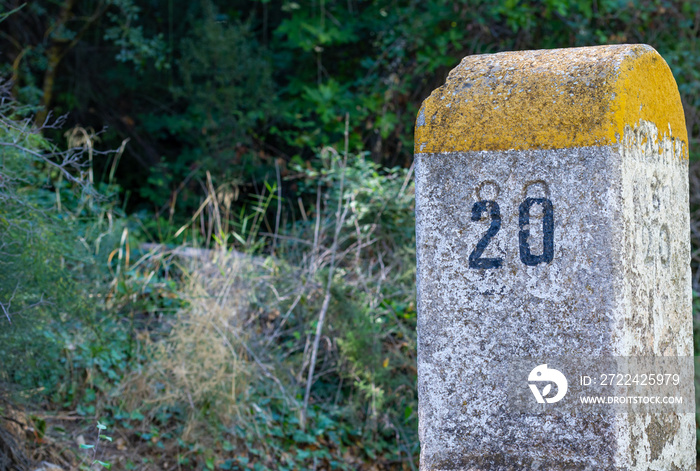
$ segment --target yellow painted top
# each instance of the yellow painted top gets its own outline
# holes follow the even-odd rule
[[[607,145],[620,143],[626,126],[633,128],[642,120],[654,123],[659,131],[659,140],[666,136],[682,140],[686,159],[688,155],[688,141],[684,115],[677,86],[669,67],[657,51],[647,45],[614,45],[592,47],[499,53],[466,57],[449,75],[445,84],[436,90],[424,101],[418,116],[415,133],[415,153],[453,152],[459,151],[547,149]]]

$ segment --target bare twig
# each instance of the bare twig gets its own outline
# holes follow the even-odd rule
[[[278,196],[276,217],[275,224],[275,232],[274,230],[275,238],[273,239],[272,252],[274,255],[275,253],[277,243],[277,239],[276,237],[279,232],[281,214],[282,204],[282,193],[280,169],[279,166],[278,159],[275,159],[275,166],[277,182],[277,186]]]
[[[0,142],[0,146],[14,148],[31,155],[43,161],[49,165],[61,171],[66,179],[75,183],[82,183],[82,179],[73,175],[66,169],[72,167],[78,169],[84,166],[81,161],[82,149],[72,149],[62,152],[47,154],[33,150],[15,142]],[[60,164],[53,161],[51,157],[62,159]]]
[[[338,245],[338,240],[348,209],[347,205],[343,205],[344,194],[345,172],[347,167],[349,128],[349,115],[346,113],[345,126],[345,149],[342,166],[338,202],[336,212],[336,224],[331,252],[331,259],[323,304],[318,319],[307,378],[307,381],[301,417],[301,425],[305,429],[309,398],[314,375],[315,364],[324,322],[329,305],[331,296],[330,288],[332,283],[336,260],[336,256]]]
[[[318,249],[320,228],[321,216],[321,212],[320,208],[321,202],[321,182],[319,181],[317,186],[316,209],[316,220],[315,225],[313,246],[312,255],[312,260],[310,264],[312,272],[315,268],[316,260],[318,256]]]
[[[0,303],[0,307],[1,307],[9,322],[11,323],[11,319],[9,311],[11,308],[12,301],[13,301],[16,293],[19,286],[19,281],[18,281],[12,295],[9,300],[5,303]]]
[[[413,174],[415,163],[415,161],[413,161],[407,173],[401,188],[398,194],[399,199],[403,194],[408,185]]]
[[[294,399],[289,395],[279,379],[273,374],[270,371],[259,359],[253,351],[247,344],[233,329],[229,329],[229,331],[244,348],[246,351],[253,359],[258,366],[268,378],[272,379],[277,385],[280,389],[286,400],[287,398],[288,403],[295,403]],[[222,336],[225,340],[226,344],[227,342],[230,347],[230,343],[226,337]],[[216,326],[214,326],[217,330],[221,333],[220,329]]]

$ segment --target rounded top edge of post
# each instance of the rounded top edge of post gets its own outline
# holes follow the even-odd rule
[[[445,84],[437,89],[423,102],[416,121],[415,153],[427,153],[496,150],[553,149],[621,144],[625,133],[640,126],[655,125],[657,143],[669,138],[682,147],[682,159],[688,157],[688,140],[681,100],[675,80],[668,65],[654,48],[645,44],[622,44],[545,50],[513,51],[467,56],[449,74]]]

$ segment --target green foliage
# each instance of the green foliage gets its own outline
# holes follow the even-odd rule
[[[0,4],[6,29],[10,33],[4,37],[9,40],[10,60],[0,68],[0,73],[11,77],[15,82],[15,90],[22,101],[34,105],[53,104],[54,71],[65,57],[88,41],[101,42],[119,51],[111,58],[118,61],[127,61],[139,68],[151,60],[157,68],[168,68],[167,57],[162,35],[151,36],[144,33],[143,26],[139,24],[141,10],[137,0],[114,0],[106,1],[91,0],[79,2],[66,1],[46,2],[26,2],[25,8],[4,12],[18,2],[5,1]],[[64,94],[58,108],[63,110],[64,100],[72,101],[72,94]],[[89,35],[93,31],[100,31],[99,35]]]
[[[91,456],[90,458],[84,457],[79,467],[82,470],[88,470],[93,469],[94,465],[99,465],[103,468],[107,469],[111,469],[111,463],[100,460],[97,459],[100,440],[112,442],[112,437],[106,435],[102,435],[102,432],[108,428],[105,425],[99,422],[98,422],[96,427],[98,431],[94,444],[81,443],[79,447],[83,450],[86,450]],[[90,464],[88,465],[84,463],[87,460]]]
[[[143,70],[147,61],[154,61],[155,70],[170,69],[163,33],[148,38],[144,33],[142,25],[138,25],[139,15],[141,8],[131,0],[110,0],[111,4],[118,7],[115,12],[107,11],[106,14],[112,25],[105,30],[104,39],[111,42],[120,50],[115,59],[121,62],[132,62],[139,70]]]
[[[266,118],[271,111],[270,105],[274,95],[271,78],[271,67],[263,49],[255,43],[248,24],[215,21],[213,11],[208,11],[206,17],[198,22],[189,37],[183,40],[178,65],[184,83],[175,90],[175,96],[187,103],[187,114],[190,131],[203,136],[200,145],[210,158],[220,165],[236,159],[236,146],[247,141],[255,124]]]
[[[279,266],[281,279],[276,284],[278,292],[301,292],[298,304],[293,296],[278,309],[287,315],[285,331],[276,342],[276,356],[292,362],[294,372],[308,362],[308,343],[315,332],[324,297],[322,290],[331,268],[334,233],[338,232],[338,244],[330,290],[331,299],[322,335],[330,342],[319,354],[323,366],[312,386],[312,395],[318,408],[332,416],[338,408],[344,411],[345,421],[359,432],[359,440],[366,448],[360,455],[373,459],[412,461],[417,453],[416,427],[415,350],[415,238],[413,216],[413,186],[410,169],[383,169],[361,154],[342,157],[332,149],[326,149],[320,156],[318,170],[305,169],[307,190],[316,182],[325,190],[320,199],[322,206],[313,208],[314,217],[307,222],[298,221],[292,229],[292,240],[314,240],[320,251],[315,256],[313,247],[301,252],[295,243],[284,244],[278,249],[290,267]],[[263,300],[267,310],[272,303]],[[273,338],[282,325],[272,331]]]
[[[70,23],[60,23],[60,2],[44,7],[35,2],[7,20],[12,39],[31,33],[31,40],[0,40],[14,65],[5,69],[18,78],[17,93],[38,104],[52,41],[76,42],[65,56],[82,65],[80,69],[62,68],[56,79],[58,110],[70,111],[81,125],[111,126],[106,143],[116,148],[126,136],[133,138],[118,173],[121,186],[132,193],[129,205],[152,204],[159,210],[173,201],[178,209],[191,214],[202,191],[203,172],[210,170],[217,184],[235,179],[244,193],[257,193],[256,184],[274,175],[274,158],[312,162],[325,146],[342,147],[345,139],[345,116],[349,115],[348,146],[353,153],[369,151],[372,159],[384,166],[408,166],[412,156],[412,127],[419,102],[444,81],[445,74],[465,55],[513,50],[640,42],[650,43],[667,59],[679,83],[692,143],[700,133],[697,66],[696,3],[691,1],[647,0],[641,2],[573,0],[389,2],[361,2],[353,0],[246,2],[159,0],[121,0],[104,3],[83,1]],[[106,23],[102,25],[83,21],[96,15]]]
[[[147,448],[148,459],[163,465],[176,456],[181,466],[209,469],[312,469],[356,469],[367,463],[412,463],[417,458],[415,367],[414,233],[411,217],[413,188],[409,170],[383,169],[360,154],[344,158],[332,149],[324,150],[317,169],[305,169],[297,179],[304,192],[318,188],[320,206],[308,207],[306,219],[281,224],[274,257],[263,257],[275,234],[261,232],[276,187],[268,184],[250,214],[225,211],[227,186],[209,189],[219,203],[208,197],[194,223],[178,230],[188,240],[208,241],[200,234],[195,238],[188,234],[211,229],[212,248],[184,247],[149,255],[151,261],[133,265],[122,274],[126,290],[119,297],[129,298],[155,284],[136,275],[149,272],[157,260],[170,260],[174,256],[183,275],[176,278],[173,295],[186,300],[165,323],[169,328],[157,331],[157,324],[136,325],[142,354],[124,365],[117,350],[126,350],[126,340],[115,339],[105,351],[91,353],[96,378],[82,394],[77,410],[103,416],[107,422]],[[323,332],[324,340],[312,386],[311,404],[304,414],[301,402],[310,355],[309,346],[323,301],[323,289],[331,266],[335,267],[330,287],[331,299]],[[99,406],[113,384],[117,392]],[[339,231],[337,248],[332,249],[335,230]],[[235,234],[227,240],[219,240],[218,234]],[[112,371],[124,376],[111,383]],[[250,255],[232,251],[233,247],[247,250]],[[344,217],[337,218],[338,200]],[[336,250],[335,265],[331,265],[332,250]],[[122,324],[123,336],[130,330]]]
[[[201,177],[209,170],[217,176],[217,181],[241,180],[240,176],[259,177],[260,158],[248,149],[258,132],[255,128],[264,123],[273,109],[272,104],[275,97],[270,61],[266,50],[255,41],[250,29],[250,24],[228,19],[205,1],[203,17],[195,20],[192,28],[179,45],[180,56],[176,63],[180,78],[169,90],[174,101],[173,111],[165,114],[160,110],[142,117],[145,127],[150,132],[182,143],[174,160],[152,169],[151,184],[141,194],[161,205],[172,187],[185,179]],[[192,212],[194,204],[179,200],[180,207]]]
[[[94,362],[99,360],[94,349],[103,347],[110,335],[109,329],[100,330],[95,302],[107,293],[105,274],[100,268],[99,261],[114,238],[113,207],[109,201],[101,199],[78,173],[87,159],[79,150],[61,151],[42,137],[30,126],[30,118],[19,120],[23,110],[5,94],[9,89],[0,87],[3,94],[0,125],[0,223],[3,239],[0,255],[0,304],[3,325],[0,329],[0,353],[3,359],[0,381],[23,390],[26,398],[40,392],[47,396],[64,395],[74,390],[71,375],[78,377],[80,385],[85,383],[84,373],[91,370]]]

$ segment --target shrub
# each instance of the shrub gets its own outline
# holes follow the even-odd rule
[[[0,82],[0,229],[3,235],[0,248],[0,356],[3,360],[0,381],[30,393],[56,394],[70,388],[68,379],[75,366],[70,364],[69,358],[75,355],[76,345],[85,345],[84,340],[104,341],[108,334],[100,329],[94,300],[103,298],[108,290],[105,275],[98,262],[116,236],[115,210],[109,201],[95,193],[90,183],[90,157],[105,155],[84,146],[62,150],[41,136],[42,129],[32,127],[31,110],[18,104],[11,98],[9,82]],[[62,124],[60,119],[44,126],[58,127]],[[82,367],[90,366],[87,357]]]

